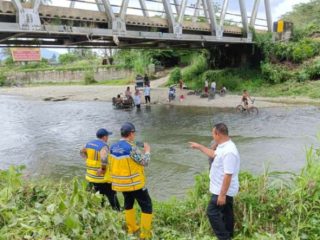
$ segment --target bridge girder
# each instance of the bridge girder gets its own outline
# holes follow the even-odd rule
[[[55,28],[42,19],[54,19],[47,12],[44,16],[43,10],[49,7],[41,5],[41,0],[35,0],[32,7],[22,4],[20,0],[10,0],[15,10],[18,27],[13,28],[18,35],[14,34],[3,26],[6,21],[0,23],[0,44],[12,44],[20,42],[31,45],[32,41],[16,39],[23,34],[26,38],[31,37],[37,37],[42,39],[34,39],[33,42],[44,42],[54,35],[58,41],[52,41],[60,44],[66,41],[68,35],[72,35],[77,36],[81,39],[83,32],[87,37],[84,41],[88,41],[82,46],[99,45],[98,41],[93,39],[99,37],[92,33],[101,31],[98,36],[102,39],[107,39],[111,41],[116,45],[120,46],[123,41],[139,42],[160,41],[162,44],[166,42],[169,47],[172,42],[176,42],[196,43],[196,45],[205,45],[209,43],[251,43],[252,41],[249,25],[253,27],[256,21],[260,0],[255,0],[249,23],[248,22],[247,10],[245,5],[244,0],[239,0],[242,31],[239,27],[239,33],[228,33],[228,27],[224,24],[228,11],[229,0],[224,0],[218,21],[216,15],[219,14],[215,11],[214,0],[198,0],[193,7],[188,5],[188,0],[173,0],[173,4],[168,0],[151,0],[154,2],[162,2],[166,19],[162,24],[163,19],[158,19],[151,17],[152,9],[147,9],[146,0],[139,0],[142,13],[145,18],[145,22],[135,24],[135,21],[126,19],[131,16],[127,14],[130,0],[121,0],[120,12],[114,12],[114,7],[109,0],[94,0],[100,13],[106,15],[106,20],[98,21],[96,25],[93,21],[94,27],[80,28],[73,25],[59,25],[57,32],[47,30]],[[272,25],[272,21],[270,7],[270,0],[264,0],[268,30],[271,31]],[[82,12],[78,9],[74,9],[77,0],[70,0],[69,11]],[[191,17],[192,21],[186,22],[186,11],[195,8]],[[199,22],[200,12],[202,11],[207,22]],[[69,21],[75,22],[80,21],[78,17],[74,17]],[[87,24],[92,25],[92,20],[88,19]],[[61,7],[56,7],[56,12],[60,12]],[[153,23],[156,27],[157,31],[151,30],[154,28]],[[71,44],[76,44],[76,41],[71,41]],[[100,29],[100,25],[107,25]],[[175,7],[175,12],[172,11],[172,7]],[[65,16],[62,16],[62,21],[64,21]],[[158,25],[156,21],[162,22]],[[2,13],[0,8],[0,18]],[[152,22],[150,26],[149,20]]]

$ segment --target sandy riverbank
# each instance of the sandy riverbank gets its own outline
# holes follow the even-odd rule
[[[14,95],[23,96],[31,99],[40,100],[44,100],[45,98],[64,99],[74,101],[111,101],[113,97],[120,93],[124,92],[126,86],[116,86],[94,85],[87,86],[81,85],[72,85],[68,86],[50,86],[28,87],[0,88],[0,94]],[[181,90],[177,89],[177,96],[176,100],[170,103],[170,104],[188,106],[200,106],[211,107],[232,108],[240,104],[241,96],[228,94],[223,97],[218,96],[213,100],[204,99],[194,95],[187,96],[188,90]],[[315,100],[307,98],[295,97],[280,97],[276,98],[256,97],[255,105],[260,108],[286,106],[294,104],[320,104],[320,100]],[[162,86],[168,78],[163,78],[152,82],[151,83],[151,102],[154,104],[169,104],[167,98],[168,94],[168,89]],[[184,101],[179,101],[179,97],[182,93],[185,97]],[[130,85],[131,89],[135,89],[133,85]]]

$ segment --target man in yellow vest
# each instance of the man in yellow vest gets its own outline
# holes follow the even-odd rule
[[[107,144],[108,138],[112,133],[103,128],[102,128],[97,131],[96,135],[97,139],[91,141],[86,144],[84,148],[80,152],[81,156],[86,159],[86,179],[89,183],[93,185],[95,191],[107,197],[112,208],[118,211],[120,210],[120,205],[116,193],[112,188],[110,175],[108,163],[109,149]]]
[[[124,197],[125,212],[125,216],[128,233],[132,234],[140,230],[140,239],[146,239],[151,237],[152,207],[152,202],[146,187],[146,179],[144,171],[144,167],[147,166],[150,160],[150,145],[144,142],[144,153],[141,152],[136,145],[135,138],[136,131],[134,125],[131,123],[124,123],[121,128],[121,133],[122,139],[111,146],[109,159],[110,163],[110,170],[112,182],[112,189],[123,193]],[[137,201],[141,209],[141,220],[140,227],[137,225],[134,206],[135,199]]]

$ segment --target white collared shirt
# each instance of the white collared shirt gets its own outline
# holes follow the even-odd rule
[[[228,190],[226,195],[233,197],[238,193],[239,187],[239,183],[238,176],[240,168],[240,157],[237,149],[234,143],[230,139],[226,142],[218,145],[216,152],[215,150],[216,155],[210,169],[210,175],[209,173],[210,181],[210,192],[213,194],[220,195],[221,189],[223,183],[224,175],[227,174],[232,174],[231,182]]]

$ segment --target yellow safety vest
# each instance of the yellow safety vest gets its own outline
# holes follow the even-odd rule
[[[106,172],[104,176],[98,176],[97,172],[101,167],[102,163],[101,161],[100,152],[102,148],[108,146],[104,142],[98,139],[90,142],[86,144],[86,147],[85,147],[87,155],[86,164],[86,180],[93,183],[102,183],[111,182],[110,174],[108,164],[106,167]]]
[[[133,191],[141,189],[145,186],[145,181],[144,166],[137,163],[130,157],[130,155],[132,148],[132,144],[131,144],[125,140],[120,140],[120,141],[112,145],[110,149],[109,161],[110,165],[110,171],[112,184],[112,188],[114,191],[125,192]]]

